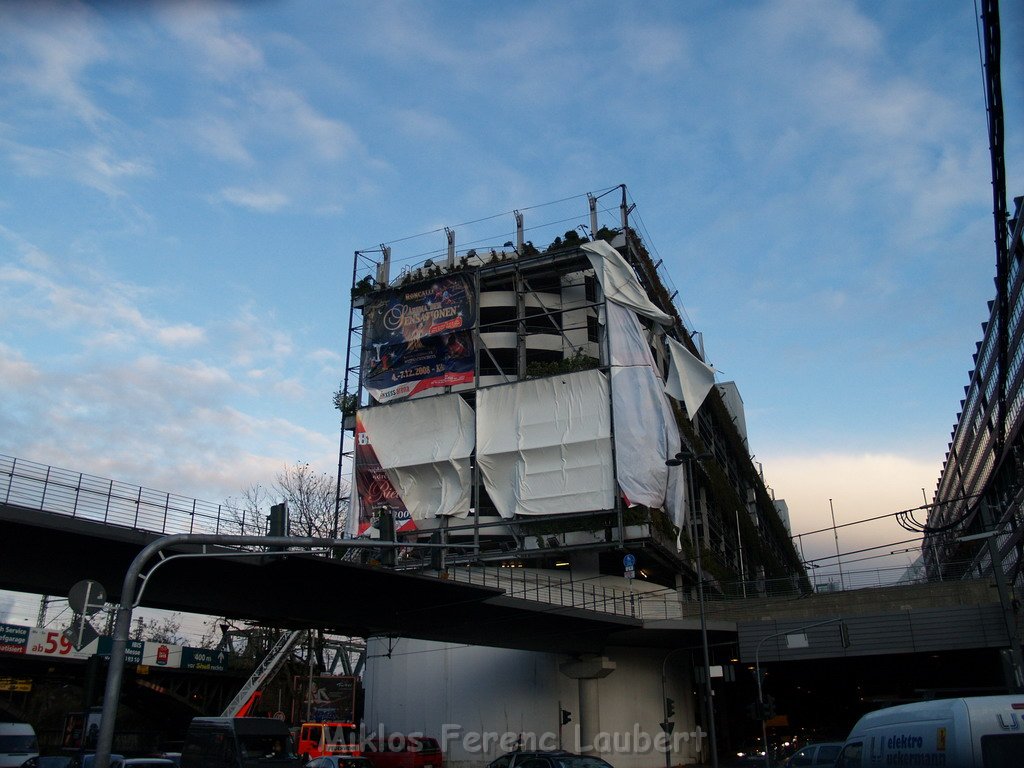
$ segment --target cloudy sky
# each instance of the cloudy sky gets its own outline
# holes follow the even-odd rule
[[[299,460],[331,473],[337,462],[338,421],[330,399],[342,374],[353,252],[427,231],[431,236],[393,243],[396,260],[444,247],[443,226],[455,226],[459,244],[477,236],[510,239],[513,209],[527,209],[528,238],[550,242],[544,228],[570,206],[583,220],[586,193],[626,183],[649,243],[664,263],[721,379],[736,381],[745,400],[751,447],[776,495],[789,501],[795,534],[828,525],[830,497],[840,524],[917,505],[934,489],[994,283],[989,156],[975,10],[972,0],[878,3],[831,0],[764,2],[249,2],[31,3],[6,1],[0,10],[0,453],[214,501],[234,495]],[[1002,4],[1008,194],[1024,195],[1024,111],[1020,3]],[[456,225],[495,215],[490,231]],[[873,533],[882,544],[902,538],[900,528]],[[849,528],[840,535],[844,550],[860,545]],[[568,198],[555,215],[541,205]]]

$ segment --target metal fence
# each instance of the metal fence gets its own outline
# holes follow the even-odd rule
[[[0,454],[0,498],[7,504],[127,528],[155,533],[250,534],[262,533],[262,521],[228,506],[209,502],[37,463]]]

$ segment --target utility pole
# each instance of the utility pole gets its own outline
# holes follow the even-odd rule
[[[831,516],[837,556],[837,561],[841,584],[841,590],[845,592],[845,584],[842,566],[839,546],[837,529],[835,519],[832,499],[830,498],[829,500]]]

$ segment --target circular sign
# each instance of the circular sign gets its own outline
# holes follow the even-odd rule
[[[630,553],[625,555],[623,559],[623,564],[625,568],[630,569],[634,568],[636,563],[636,559],[634,555]]]
[[[93,615],[106,604],[106,590],[97,582],[93,580],[83,580],[75,584],[68,593],[68,605],[76,612],[83,615]]]

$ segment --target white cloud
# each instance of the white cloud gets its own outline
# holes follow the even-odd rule
[[[310,105],[306,97],[295,90],[282,86],[268,83],[253,93],[253,101],[263,114],[261,118],[267,128],[287,136],[307,140],[317,156],[326,160],[339,160],[347,157],[360,146],[357,136],[351,127],[343,121],[326,117]]]
[[[237,120],[230,120],[220,116],[202,115],[190,121],[187,125],[190,135],[194,137],[198,148],[221,160],[249,167],[254,161],[243,140],[248,127]]]
[[[251,71],[263,69],[264,57],[259,47],[246,37],[236,32],[229,31],[228,24],[233,15],[228,11],[229,6],[189,0],[187,1],[161,4],[159,8],[160,16],[169,31],[198,54],[198,65],[210,76],[219,80],[225,80]]]
[[[159,342],[167,346],[178,347],[190,346],[204,341],[206,337],[206,330],[190,323],[160,328],[156,331],[156,336]]]
[[[3,23],[5,42],[9,53],[4,79],[16,83],[26,90],[54,103],[84,124],[93,128],[110,119],[108,114],[96,104],[81,81],[91,66],[106,59],[109,54],[96,28],[96,16],[83,4],[41,2],[37,3],[0,3],[0,19]]]
[[[268,213],[276,212],[289,204],[289,198],[283,192],[268,190],[254,190],[237,187],[231,187],[220,190],[220,200],[245,208],[248,208],[259,212]]]

